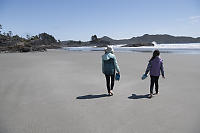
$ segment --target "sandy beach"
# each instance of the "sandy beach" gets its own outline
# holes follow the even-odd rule
[[[152,53],[115,52],[121,71],[121,80],[115,83],[114,96],[108,98],[107,94],[104,76],[101,71],[101,56],[104,52],[72,52],[61,50],[51,50],[47,52],[19,53],[8,53],[0,54],[0,133],[146,133],[199,133],[200,129],[199,125],[200,121],[200,89],[199,85],[200,69],[200,55],[178,54],[161,53],[161,57],[164,61],[166,80],[160,77],[159,84],[159,95],[155,96],[151,99],[146,98],[149,93],[149,76],[146,80],[141,80],[141,76],[144,72]]]

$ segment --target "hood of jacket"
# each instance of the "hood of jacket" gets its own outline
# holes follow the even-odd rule
[[[102,58],[104,60],[108,60],[112,58],[114,58],[114,54],[110,53],[107,53],[103,55]]]

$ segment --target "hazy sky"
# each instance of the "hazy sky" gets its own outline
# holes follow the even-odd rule
[[[200,0],[0,0],[0,22],[6,32],[10,30],[15,34],[22,36],[25,36],[26,34],[33,35],[44,32],[51,34],[57,39],[64,40],[84,40],[82,41],[90,40],[91,36],[95,34],[99,37],[106,35],[114,39],[121,39],[130,38],[134,36],[140,36],[144,34],[166,34],[197,37],[198,35],[200,38]]]

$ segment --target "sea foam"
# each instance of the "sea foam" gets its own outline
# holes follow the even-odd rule
[[[159,49],[161,52],[172,53],[177,53],[194,54],[200,54],[200,43],[196,43],[178,44],[158,44],[155,42],[151,42],[155,45],[154,46],[150,46],[132,47],[121,47],[125,45],[126,44],[114,45],[113,44],[114,51],[121,52],[151,52],[155,50],[155,49]],[[104,47],[100,47],[102,48],[96,47],[65,47],[62,49],[70,51],[102,51],[106,48]]]

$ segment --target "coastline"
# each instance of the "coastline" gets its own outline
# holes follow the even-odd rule
[[[149,46],[133,47],[124,47],[124,45],[111,45],[117,53],[118,52],[152,52],[156,49],[159,49],[161,53],[167,53],[184,54],[200,54],[200,43],[191,43],[187,44],[157,44],[153,46]],[[106,47],[98,47],[87,46],[83,47],[63,47],[62,49],[66,50],[67,51],[100,51],[104,51],[104,48]]]

